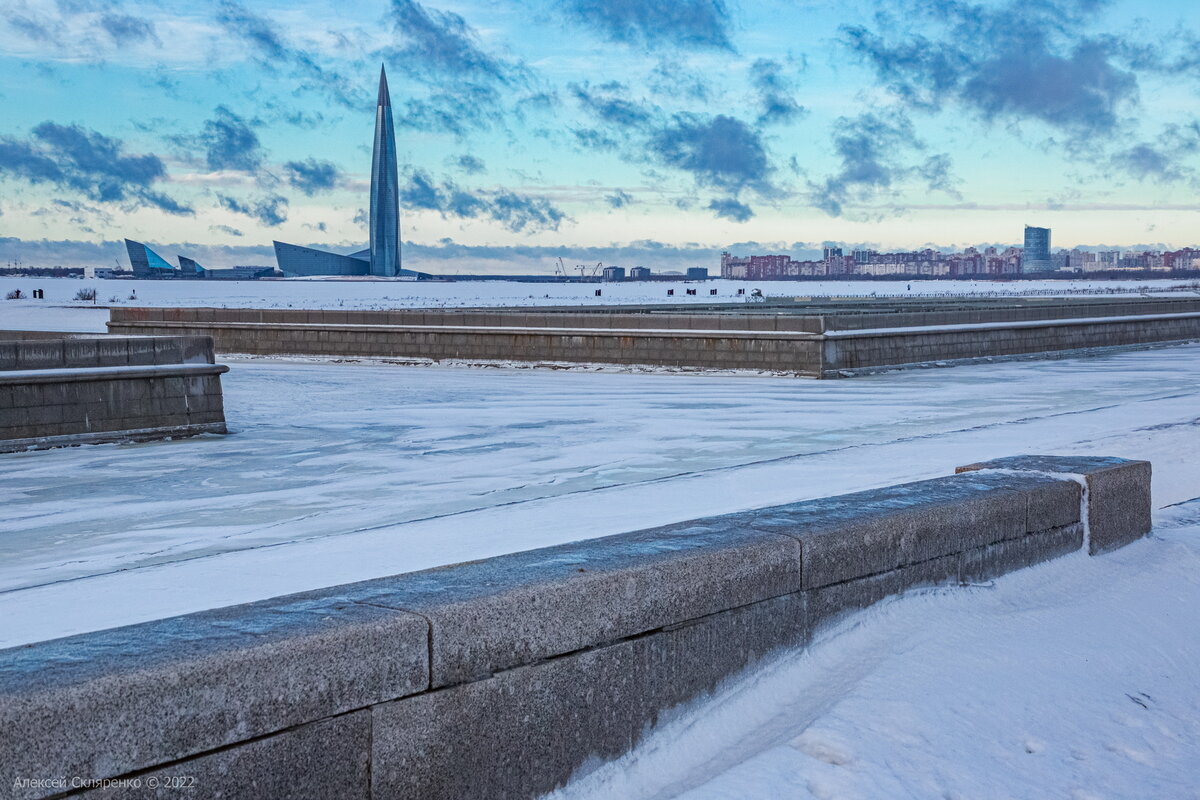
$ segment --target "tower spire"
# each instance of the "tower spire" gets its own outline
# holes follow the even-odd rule
[[[381,68],[378,93],[377,106],[385,106],[390,107],[390,97],[384,64]]]
[[[369,241],[371,274],[381,276],[397,276],[401,269],[397,157],[391,104],[385,69],[381,64],[378,100],[376,112],[370,191],[370,218]]]

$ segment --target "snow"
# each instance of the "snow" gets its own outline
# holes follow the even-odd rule
[[[1200,345],[1180,346],[1097,357],[897,372],[828,383],[771,377],[475,370],[257,361],[235,362],[223,380],[231,435],[132,445],[104,445],[0,456],[0,647],[699,517],[950,474],[956,465],[1021,453],[1100,454],[1150,459],[1155,465],[1155,502],[1161,506],[1200,496]]]
[[[106,310],[72,300],[81,288],[96,288],[98,304],[165,307],[207,306],[237,308],[293,308],[362,310],[424,307],[577,306],[588,307],[615,304],[699,304],[715,302],[745,302],[755,288],[769,297],[833,297],[900,296],[911,297],[1146,294],[1200,295],[1200,285],[1193,281],[1161,280],[1108,281],[1090,280],[1052,281],[782,281],[628,282],[604,284],[554,283],[528,283],[505,281],[436,282],[273,280],[263,281],[159,281],[0,277],[0,297],[17,288],[29,297],[35,288],[45,290],[45,300],[0,300],[0,329],[105,331]],[[687,288],[697,289],[697,295],[686,295]]]
[[[790,652],[673,715],[632,752],[581,777],[546,800],[677,798],[681,800],[875,800],[879,798],[967,798],[1016,800],[1130,798],[1195,798],[1200,784],[1200,626],[1194,622],[1200,596],[1200,502],[1158,512],[1153,537],[1099,558],[1076,554],[974,587],[923,590],[889,600],[822,634],[808,650]]]

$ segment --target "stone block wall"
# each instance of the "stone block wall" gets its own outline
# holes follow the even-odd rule
[[[823,340],[823,372],[830,377],[842,370],[856,371],[934,361],[967,360],[986,357],[998,358],[1098,348],[1141,346],[1159,343],[1200,339],[1200,313],[1187,312],[1133,320],[1120,318],[1101,321],[1056,321],[969,325],[954,328],[907,331],[902,328],[828,333]]]
[[[169,336],[161,337],[105,337],[0,341],[0,453],[76,444],[226,432],[220,377],[228,368],[215,363],[211,338],[199,336]]]
[[[784,372],[809,377],[834,377],[931,361],[965,361],[978,358],[1007,358],[1099,348],[1140,346],[1200,338],[1200,301],[1132,301],[905,313],[869,313],[821,316],[750,313],[620,313],[505,310],[308,311],[304,310],[113,308],[109,326],[111,333],[163,335],[193,333],[213,337],[220,352],[274,355],[300,354],[445,360],[603,363],[707,369],[740,369]]]
[[[1149,463],[1117,459],[1040,456],[978,464],[955,476],[683,523],[320,590],[0,651],[0,790],[23,800],[56,796],[282,798],[531,798],[561,785],[580,769],[625,753],[672,710],[780,650],[805,646],[813,632],[886,597],[915,587],[979,581],[1072,552],[1109,549],[1144,535],[1149,512]],[[124,780],[122,788],[89,791],[81,781]]]

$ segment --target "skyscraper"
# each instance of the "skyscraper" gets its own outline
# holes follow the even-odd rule
[[[1050,251],[1051,229],[1045,228],[1033,227],[1026,225],[1024,231],[1023,272],[1036,272],[1049,271],[1052,265]]]
[[[370,225],[369,232],[370,274],[377,276],[393,277],[400,273],[400,249],[397,160],[391,104],[385,70],[381,65],[376,113],[370,191]]]
[[[434,277],[426,273],[401,269],[398,172],[398,164],[390,96],[385,70],[381,65],[376,108],[369,204],[368,248],[342,255],[316,248],[275,241],[274,246],[278,267],[285,276],[362,276],[397,277],[420,280]]]

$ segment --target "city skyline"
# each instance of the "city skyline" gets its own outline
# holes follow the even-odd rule
[[[730,6],[716,0],[685,0],[675,16],[646,1],[606,6],[583,3],[349,3],[332,19],[319,6],[244,6],[232,1],[199,4],[41,3],[14,0],[0,23],[0,93],[11,112],[0,130],[0,261],[112,264],[124,236],[194,253],[206,265],[268,263],[272,239],[347,251],[360,246],[369,186],[363,137],[368,77],[386,61],[397,115],[398,196],[413,268],[435,272],[548,270],[554,258],[687,266],[722,250],[819,250],[824,242],[883,250],[1005,245],[1023,223],[1052,228],[1060,245],[1171,250],[1200,240],[1197,170],[1200,165],[1200,126],[1188,112],[1200,81],[1186,29],[1200,23],[1200,11],[1182,3],[1157,4],[1151,19],[1133,2],[919,2]]]

